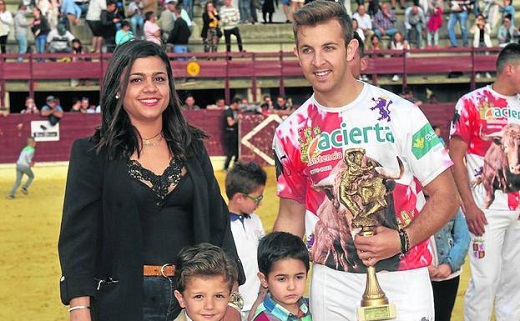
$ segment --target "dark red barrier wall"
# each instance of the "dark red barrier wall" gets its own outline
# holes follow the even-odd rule
[[[241,158],[248,160],[253,160],[266,165],[273,165],[271,146],[275,128],[283,120],[275,115],[266,117],[261,115],[243,114],[241,118],[240,127],[241,143],[240,148]],[[35,160],[39,162],[60,161],[68,161],[72,143],[75,139],[91,135],[100,122],[100,114],[78,114],[66,113],[60,123],[60,141],[54,142],[40,142],[38,146]],[[24,145],[26,137],[30,136],[30,120],[43,120],[39,115],[28,115],[12,114],[8,116],[0,118],[0,163],[12,163],[16,162],[19,152]],[[205,144],[211,156],[220,156],[225,154],[222,145],[223,111],[198,110],[184,113],[189,123],[204,130],[211,138],[206,140]],[[432,124],[440,126],[446,139],[449,132],[449,123],[453,115],[453,103],[444,104],[426,105],[421,108]]]

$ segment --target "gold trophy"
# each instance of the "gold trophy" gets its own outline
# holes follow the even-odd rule
[[[365,157],[365,150],[361,148],[353,148],[345,151],[344,161],[347,166],[342,176],[339,188],[340,201],[352,216],[352,227],[362,229],[358,234],[368,237],[374,235],[377,222],[373,216],[379,211],[387,207],[386,195],[388,190],[386,183],[392,179],[399,178],[403,171],[402,161],[398,158],[400,173],[393,175],[372,159]],[[394,304],[390,304],[377,279],[375,266],[368,266],[366,287],[361,302],[361,306],[358,310],[358,321],[372,321],[396,319],[396,308]]]

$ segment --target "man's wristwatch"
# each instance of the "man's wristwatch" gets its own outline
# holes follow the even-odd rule
[[[243,298],[241,294],[237,292],[232,292],[229,299],[229,305],[230,305],[236,308],[240,311],[242,310],[244,306],[244,302]]]

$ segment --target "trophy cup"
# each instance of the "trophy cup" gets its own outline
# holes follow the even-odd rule
[[[377,221],[374,217],[378,211],[385,209],[387,206],[386,196],[389,189],[388,184],[393,177],[375,161],[366,157],[364,149],[358,148],[354,148],[345,151],[344,161],[347,166],[342,176],[339,188],[340,201],[352,216],[352,227],[361,229],[359,234],[363,236],[368,237],[375,235],[375,229],[377,225]],[[388,299],[381,288],[377,279],[375,266],[368,266],[366,287],[361,301],[361,305],[358,309],[358,321],[372,321],[396,319],[396,309],[394,304],[390,304]],[[402,163],[398,157],[401,172],[402,174]]]

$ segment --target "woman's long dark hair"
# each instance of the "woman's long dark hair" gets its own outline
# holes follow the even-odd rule
[[[158,45],[149,41],[141,40],[133,40],[125,43],[117,47],[110,61],[104,79],[100,102],[102,117],[102,123],[96,130],[92,138],[98,153],[102,151],[106,152],[109,159],[129,158],[136,150],[139,156],[142,148],[141,142],[142,138],[137,130],[131,123],[129,116],[123,107],[123,103],[127,88],[131,67],[136,59],[148,57],[159,57],[165,63],[170,87],[170,102],[162,114],[163,124],[162,131],[170,149],[176,158],[185,161],[188,156],[199,151],[202,147],[202,139],[208,138],[202,131],[189,125],[183,115],[180,106],[180,101],[176,92],[170,62],[164,50]]]

